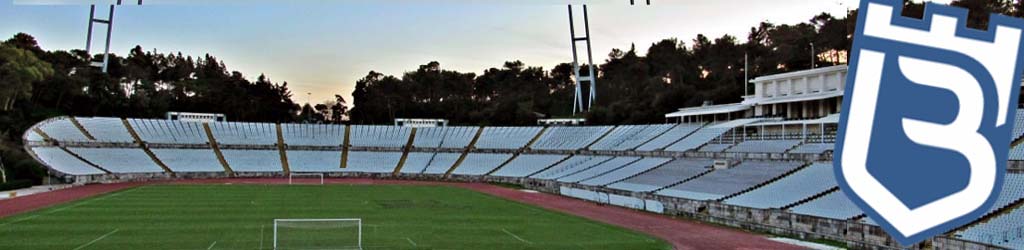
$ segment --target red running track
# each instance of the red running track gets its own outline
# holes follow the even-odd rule
[[[607,206],[551,194],[528,192],[480,183],[457,183],[393,180],[357,179],[328,179],[324,181],[333,184],[372,185],[444,185],[460,187],[504,198],[586,218],[626,228],[654,236],[667,241],[679,250],[704,249],[732,249],[736,250],[757,249],[803,249],[796,246],[770,240],[762,236],[738,230],[684,220],[613,206]],[[163,183],[202,184],[236,183],[241,184],[287,184],[287,179],[239,178],[237,179],[219,179],[185,180],[165,182],[129,183],[87,185],[4,200],[0,200],[0,218],[124,189],[143,185]]]

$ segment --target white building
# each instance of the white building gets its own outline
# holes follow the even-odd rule
[[[165,117],[169,120],[175,120],[189,122],[225,122],[227,117],[223,114],[207,113],[200,113],[178,112],[167,112]]]
[[[846,82],[847,70],[847,65],[834,66],[807,70],[759,77],[750,81],[754,86],[754,94],[743,97],[743,101],[739,103],[683,108],[665,115],[667,120],[681,122],[706,122],[721,121],[752,117],[775,117],[787,120],[803,120],[823,118],[841,111],[842,98]]]

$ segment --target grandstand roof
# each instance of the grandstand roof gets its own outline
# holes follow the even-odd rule
[[[705,106],[685,108],[682,108],[675,112],[671,113],[665,115],[666,118],[671,118],[693,116],[701,115],[720,114],[730,113],[748,110],[752,106],[748,104],[738,103],[732,104],[713,105]]]

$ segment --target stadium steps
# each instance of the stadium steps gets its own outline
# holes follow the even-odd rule
[[[44,140],[44,141],[56,144],[56,141],[54,140],[46,133],[39,128],[37,128],[39,127],[31,129],[41,136]]]
[[[277,147],[279,152],[281,163],[284,173],[286,176],[290,175],[290,167],[287,154],[286,145],[284,142],[283,132],[282,127],[280,123],[276,123],[277,143]]]
[[[836,186],[819,193],[806,198],[800,200],[791,204],[784,206],[779,209],[784,210],[786,210],[802,205],[806,203],[817,199],[821,197],[829,194],[839,190],[839,186]]]
[[[654,151],[663,151],[667,148],[678,143],[686,138],[687,138],[701,130],[710,125],[710,123],[704,123],[699,127],[675,140],[674,140],[670,143],[666,144],[666,146],[653,150]],[[641,144],[642,148],[643,144]]]
[[[675,183],[670,184],[660,188],[650,191],[651,194],[656,193],[665,189],[682,184],[687,182],[704,176],[713,172],[715,171],[712,169],[707,169],[706,171],[688,178],[682,180]]]
[[[473,138],[464,150],[456,162],[448,169],[444,175],[445,179],[449,178],[459,165],[463,162],[470,152],[474,148],[476,143],[482,135],[484,128],[485,127],[481,126],[476,133]],[[540,136],[538,135],[534,137],[534,141]],[[529,143],[532,144],[533,140]],[[541,133],[544,131],[542,129]]]
[[[501,164],[496,168],[482,175],[483,176],[489,176],[494,173],[501,169],[507,165],[520,155],[523,152],[519,151],[515,153],[514,152],[513,156],[508,159]]]
[[[556,180],[565,177],[577,174],[599,165],[603,164],[616,158],[617,157],[609,157],[607,158],[589,166],[589,167],[575,171],[570,172],[566,173],[561,173],[563,174],[556,177],[551,178],[552,180]]]
[[[84,127],[75,117],[71,116],[72,117],[68,117],[70,121],[87,139],[91,141],[96,141],[96,138],[87,130]]]
[[[112,172],[104,168],[99,166],[77,154],[66,148],[67,147],[60,146],[59,148],[63,151],[75,158],[87,164],[88,165],[100,170],[107,174],[113,174]]]
[[[525,149],[530,149],[542,136],[548,129],[549,128],[548,126],[544,126],[527,144],[522,148]]]
[[[804,165],[794,169],[761,183],[749,188],[742,190],[741,191],[721,198],[716,201],[721,202],[734,197],[751,191],[762,187],[787,177],[812,165],[812,162],[805,162]]]
[[[638,176],[642,175],[655,170],[656,169],[660,168],[665,165],[674,161],[675,161],[675,159],[671,159],[671,160],[665,162],[654,167],[636,174],[617,180],[610,183],[609,185],[613,184]],[[608,185],[604,185],[607,186],[609,186]]]
[[[783,151],[783,153],[787,154],[791,151],[807,143],[807,141],[802,139],[799,143]]]
[[[342,150],[340,160],[340,168],[345,169],[343,168],[347,168],[347,163],[349,151],[350,147],[351,147],[350,142],[351,129],[351,125],[346,125],[345,128],[344,137],[342,146]]]
[[[626,150],[629,151],[636,151],[636,149],[660,137],[665,135],[665,134],[678,127],[681,126],[681,123],[673,126],[655,136],[652,137],[643,142],[638,144],[638,146],[628,149]]]
[[[138,134],[130,124],[127,119],[121,119],[122,123],[133,139],[136,143],[154,162],[157,165],[172,177],[176,177],[176,174],[152,152],[148,146],[141,138]],[[76,120],[72,120],[76,127],[78,127],[85,133],[84,129]],[[90,137],[92,135],[86,135],[92,140],[96,140]]]
[[[1019,209],[1024,209],[1024,199],[1020,199],[1010,203],[1010,204],[1000,208],[997,208],[993,211],[970,223],[964,225],[955,229],[950,231],[949,233],[957,232],[958,231],[962,231],[974,226],[986,223],[994,218],[998,217],[1006,213]]]
[[[643,157],[638,157],[638,158],[623,165],[612,169],[607,171],[601,172],[592,176],[588,178],[582,179],[578,181],[574,182],[575,183],[579,183],[599,177],[604,175],[630,166],[631,165],[644,159]],[[591,168],[598,166],[599,164],[597,165],[591,166]],[[587,170],[582,170],[585,171]]]
[[[569,154],[568,156],[544,168],[535,172],[527,174],[524,178],[530,178],[534,175],[548,170],[549,169],[562,163],[575,156],[575,154]]]
[[[204,130],[207,136],[209,145],[214,151],[219,161],[223,167],[228,176],[234,176],[234,172],[231,168],[229,164],[224,157],[215,138],[214,137],[211,129],[208,123],[203,122],[203,126]]]
[[[614,131],[619,126],[613,126],[612,128],[608,130],[603,134],[595,140],[591,142],[584,147],[584,149],[589,150],[592,146],[596,144],[602,140]],[[642,131],[643,130],[640,130],[629,136],[631,137],[634,136]]]
[[[401,157],[398,163],[393,171],[392,176],[398,176],[405,163],[407,159],[411,149],[412,149],[417,132],[417,128],[413,127],[411,130],[410,135],[406,144],[403,148],[403,152]]]

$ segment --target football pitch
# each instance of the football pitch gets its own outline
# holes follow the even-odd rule
[[[248,185],[211,184],[203,185],[168,184],[142,186],[6,218],[0,220],[0,249],[273,249],[273,219],[362,218],[362,249],[671,249],[670,245],[659,239],[617,227],[460,188],[443,186],[371,185]],[[301,237],[305,234],[336,235],[338,241],[350,241],[356,231],[327,229],[289,231],[288,237]],[[330,249],[335,242],[320,242],[318,249]],[[338,248],[350,246],[339,242]]]

